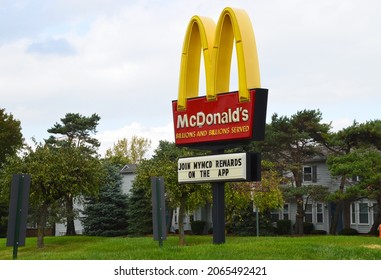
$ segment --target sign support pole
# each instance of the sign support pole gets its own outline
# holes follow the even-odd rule
[[[163,218],[161,214],[162,210],[161,200],[160,193],[160,179],[158,178],[156,178],[156,187],[157,189],[156,194],[156,198],[157,208],[156,210],[158,214],[157,219],[158,230],[159,242],[159,247],[162,248],[163,244],[163,233],[162,222],[162,218]]]
[[[166,238],[166,227],[165,212],[164,178],[162,177],[151,177],[152,199],[152,212],[153,230],[154,240],[159,242],[159,247],[162,248],[163,242]]]
[[[13,254],[13,259],[17,259],[17,256],[19,244],[21,221],[22,201],[23,195],[24,175],[21,175],[19,178],[17,196],[16,216],[15,225],[14,235]]]
[[[31,177],[29,174],[13,174],[12,178],[10,198],[9,207],[8,226],[7,233],[7,241],[6,246],[13,247],[13,259],[17,259],[18,248],[25,245],[28,208],[29,197]]]
[[[225,242],[225,186],[225,182],[216,182],[212,183],[213,205],[212,211],[213,229],[213,244],[224,244]],[[223,154],[225,150],[217,150],[216,154]]]
[[[213,228],[213,244],[221,244],[225,243],[225,188],[224,190],[225,182],[217,182],[212,184],[213,196],[213,206],[212,210]]]

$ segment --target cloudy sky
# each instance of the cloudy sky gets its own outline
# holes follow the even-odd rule
[[[337,130],[351,124],[353,120],[362,121],[380,118],[381,94],[379,87],[381,79],[381,2],[372,0],[234,0],[194,0],[190,1],[166,0],[0,0],[0,107],[21,121],[24,138],[28,141],[34,136],[39,142],[50,135],[45,131],[70,112],[88,116],[96,112],[101,118],[97,136],[102,143],[101,153],[119,139],[135,135],[152,139],[154,149],[160,139],[174,141],[172,125],[171,101],[177,99],[178,81],[181,50],[186,28],[192,15],[205,15],[217,21],[222,8],[229,6],[245,9],[251,18],[256,38],[260,65],[262,87],[269,89],[268,120],[273,113],[289,116],[302,109],[320,109],[326,122],[332,122],[333,128]],[[232,68],[231,90],[237,90],[237,72]],[[205,84],[200,84],[200,95],[205,95]]]

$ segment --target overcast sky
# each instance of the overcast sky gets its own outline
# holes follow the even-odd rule
[[[251,18],[256,39],[260,66],[262,87],[269,88],[268,121],[273,113],[289,116],[302,109],[320,109],[325,122],[331,122],[335,130],[348,126],[356,119],[360,122],[380,118],[381,97],[379,86],[381,79],[381,2],[372,0],[239,0],[231,1],[217,0],[211,1],[199,0],[185,1],[175,0],[47,0],[0,0],[0,107],[21,121],[24,138],[28,141],[34,136],[39,142],[50,135],[46,131],[68,113],[79,113],[86,116],[96,113],[101,117],[97,135],[102,144],[100,152],[110,147],[119,139],[135,135],[152,139],[154,149],[160,139],[174,141],[172,122],[171,101],[177,98],[179,70],[182,44],[188,22],[193,15],[202,15],[210,17],[217,21],[222,9],[229,6],[245,9]],[[237,90],[237,72],[232,68],[231,90]],[[205,84],[200,84],[200,95],[205,95]]]

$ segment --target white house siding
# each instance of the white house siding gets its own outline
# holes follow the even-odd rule
[[[122,189],[123,193],[127,194],[130,193],[133,183],[134,180],[136,176],[136,174],[132,173],[125,173],[127,174],[123,174],[122,179]]]

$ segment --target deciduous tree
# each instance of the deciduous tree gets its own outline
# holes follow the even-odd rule
[[[135,164],[139,164],[144,158],[149,149],[151,144],[151,140],[141,137],[135,136],[131,136],[133,137],[129,140],[125,138],[119,140],[114,144],[112,148],[111,148],[106,151],[105,158],[114,164],[119,166],[123,166],[128,163]]]
[[[21,157],[14,157],[5,167],[2,173],[2,185],[11,185],[12,174],[17,173],[26,173],[31,175],[30,205],[30,209],[34,209],[38,232],[37,246],[40,248],[44,246],[44,241],[45,229],[52,207],[62,199],[66,194],[69,188],[73,193],[73,181],[77,182],[78,175],[85,183],[90,176],[93,177],[96,170],[97,163],[94,158],[85,158],[76,150],[68,149],[55,149],[46,144],[36,143],[36,147],[33,149],[29,147]],[[74,188],[78,188],[77,184]],[[94,181],[88,183],[92,184]]]
[[[168,207],[174,209],[179,208],[179,245],[185,245],[184,221],[184,217],[187,211],[192,211],[205,204],[209,200],[210,202],[211,188],[209,184],[200,185],[192,184],[184,184],[180,185],[178,182],[177,168],[178,157],[186,157],[195,155],[195,152],[185,148],[177,148],[174,143],[166,141],[161,141],[158,147],[155,151],[152,159],[146,161],[138,167],[138,172],[134,184],[135,187],[144,187],[150,194],[150,178],[153,176],[163,176],[164,178],[166,195],[166,200],[168,203]]]
[[[5,112],[5,109],[0,108],[0,168],[4,164],[7,157],[15,155],[18,150],[22,147],[23,143],[23,139],[21,131],[21,124],[19,120],[14,119],[13,115]]]

